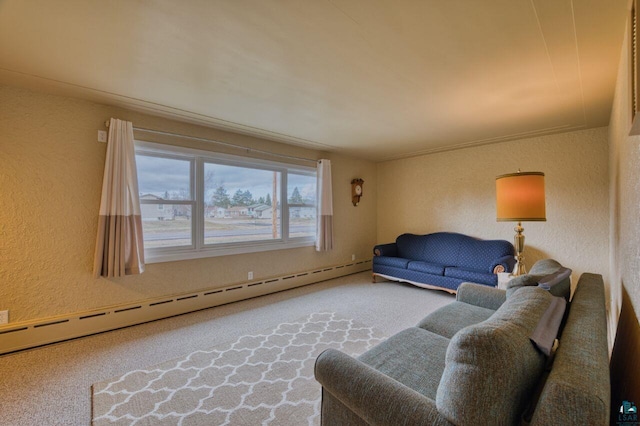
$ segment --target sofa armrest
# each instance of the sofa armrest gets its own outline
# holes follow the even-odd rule
[[[457,293],[456,300],[462,302],[489,309],[496,310],[506,301],[506,291],[489,286],[466,282],[461,284],[458,288]]]
[[[374,255],[377,256],[385,256],[396,257],[397,255],[397,247],[396,243],[389,243],[387,244],[382,244],[374,246],[373,251]]]
[[[328,349],[321,353],[316,360],[315,369],[316,380],[323,386],[323,392],[328,392],[359,417],[369,424],[382,425],[412,425],[416,424],[451,425],[437,410],[435,401],[424,396],[358,360],[335,349]],[[331,419],[324,418],[322,424],[331,424]]]
[[[492,273],[507,272],[512,272],[514,267],[515,267],[516,261],[513,255],[507,255],[509,256],[504,256],[498,259],[492,264],[491,269]]]

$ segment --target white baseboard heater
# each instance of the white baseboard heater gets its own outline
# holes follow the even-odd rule
[[[94,310],[30,321],[20,322],[0,326],[0,355],[16,351],[121,328],[247,299],[372,269],[370,260],[362,260],[340,265],[329,266],[312,270],[254,281],[249,281],[221,288],[213,288],[150,299],[144,301],[113,306]]]

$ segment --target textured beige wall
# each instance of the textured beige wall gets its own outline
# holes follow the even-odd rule
[[[548,257],[556,259],[574,271],[574,282],[580,273],[587,271],[608,275],[608,241],[609,223],[608,194],[607,129],[599,128],[439,153],[378,164],[378,243],[391,242],[402,232],[425,233],[437,231],[458,232],[485,239],[505,239],[512,241],[514,223],[496,222],[495,199],[495,179],[497,175],[514,172],[519,168],[523,171],[541,171],[545,173],[547,222],[524,222],[526,240],[525,251],[526,264],[530,266],[538,259]]]
[[[49,95],[7,86],[0,86],[0,215],[0,309],[9,309],[12,322],[72,313],[105,306],[211,287],[220,287],[246,280],[248,270],[254,271],[256,279],[350,261],[353,253],[360,259],[369,257],[376,236],[376,167],[373,163],[281,144],[250,137],[172,121],[131,111],[66,97]],[[195,135],[296,156],[332,159],[336,247],[330,253],[316,253],[313,247],[147,265],[145,274],[118,279],[94,279],[91,271],[106,145],[96,142],[97,130],[104,130],[103,122],[111,116],[133,121],[135,126]],[[365,192],[359,207],[352,207],[350,196],[351,179],[357,177],[365,179]],[[211,144],[172,139],[167,142],[207,149],[215,149]]]
[[[640,315],[640,228],[639,224],[640,214],[640,136],[628,136],[631,123],[631,105],[629,40],[628,31],[625,31],[625,40],[623,44],[615,95],[609,129],[610,147],[610,183],[612,224],[611,225],[611,325],[610,331],[615,332],[622,301],[622,285],[626,288],[636,313]]]

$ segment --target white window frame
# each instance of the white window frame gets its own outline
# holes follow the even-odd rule
[[[190,187],[191,201],[173,200],[161,200],[165,204],[182,204],[191,205],[192,235],[192,245],[171,247],[145,248],[145,263],[154,263],[258,252],[314,246],[316,237],[289,237],[289,210],[287,194],[287,179],[288,173],[316,176],[316,168],[266,160],[238,156],[157,143],[135,140],[136,154],[148,155],[163,158],[187,160],[191,161]],[[278,196],[280,201],[281,238],[277,239],[204,245],[204,226],[205,214],[204,191],[204,163],[210,163],[265,170],[280,172],[280,184]],[[157,204],[142,199],[140,203]]]

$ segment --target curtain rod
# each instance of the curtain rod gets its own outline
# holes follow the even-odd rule
[[[243,150],[249,153],[253,152],[276,157],[284,158],[292,160],[316,163],[320,160],[318,160],[275,153],[258,149],[251,148],[229,143],[206,138],[180,134],[176,133],[143,128],[133,126],[133,130],[141,132],[184,138],[204,142],[213,143],[232,148]],[[111,121],[106,120],[104,124],[108,128]]]

